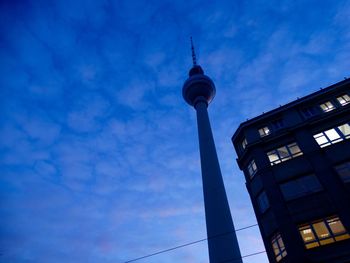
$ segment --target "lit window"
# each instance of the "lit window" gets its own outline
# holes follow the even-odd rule
[[[347,123],[339,126],[338,127],[338,128],[343,136],[344,136],[345,139],[348,139],[350,136],[350,125]]]
[[[257,168],[256,164],[254,160],[250,160],[252,161],[248,164],[247,169],[250,176],[251,179],[255,174],[257,172]]]
[[[286,249],[285,248],[284,243],[282,239],[280,234],[278,233],[271,238],[271,242],[272,246],[275,256],[276,261],[278,262],[287,255]]]
[[[316,111],[314,107],[308,107],[303,109],[302,108],[301,112],[305,118],[311,118],[312,116],[316,115]]]
[[[336,171],[344,182],[350,182],[350,162],[348,162],[335,166],[335,169]]]
[[[307,249],[324,245],[338,241],[350,238],[350,236],[347,232],[339,218],[335,216],[330,218],[319,220],[315,222],[300,226],[299,231],[302,238]]]
[[[325,112],[327,112],[331,111],[335,109],[334,105],[329,101],[326,102],[322,104],[320,104],[321,109]]]
[[[330,129],[314,135],[313,136],[321,148],[334,144],[341,141],[345,139],[349,139],[350,137],[350,125],[347,123],[331,129]]]
[[[290,144],[273,150],[267,153],[267,155],[270,161],[270,164],[273,165],[286,161],[290,159],[298,156],[303,154],[300,149],[297,143],[292,143]]]
[[[263,127],[258,130],[260,135],[260,137],[264,137],[270,134],[270,129],[266,126],[264,127]]]
[[[303,196],[313,193],[318,192],[322,190],[322,187],[320,183],[315,175],[309,175],[281,184],[280,187],[281,190],[283,195],[286,200],[290,200]]]
[[[269,206],[269,202],[266,194],[264,191],[257,197],[257,201],[260,212],[263,213],[268,209],[270,205]]]
[[[350,103],[350,96],[346,94],[343,95],[339,97],[337,97],[338,102],[343,106],[349,103]]]
[[[284,123],[282,119],[279,119],[273,122],[272,123],[275,130],[276,130],[280,129],[284,127]]]
[[[244,150],[245,149],[247,145],[247,141],[246,138],[244,138],[241,143],[242,149]]]

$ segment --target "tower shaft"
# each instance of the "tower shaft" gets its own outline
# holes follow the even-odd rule
[[[197,116],[197,120],[199,140],[201,165],[205,210],[206,222],[208,241],[209,257],[211,263],[233,262],[242,263],[241,256],[228,202],[224,185],[218,159],[209,119],[207,108],[207,102],[203,97],[203,100],[199,99],[195,106]]]

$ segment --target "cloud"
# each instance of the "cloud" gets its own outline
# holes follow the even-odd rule
[[[1,229],[1,259],[5,262],[120,262],[205,237],[205,223],[195,110],[184,103],[181,94],[181,88],[191,65],[189,35],[194,37],[199,61],[205,71],[216,83],[217,96],[209,108],[212,126],[232,214],[237,228],[255,223],[255,217],[244,184],[244,179],[236,164],[230,137],[241,121],[340,80],[348,74],[349,56],[348,4],[344,1],[333,3],[293,3],[289,1],[253,2],[235,3],[228,1],[215,4],[197,1],[186,2],[122,1],[76,1],[68,5],[62,2],[29,1],[3,2],[0,11],[0,26],[1,38],[0,53],[1,115],[0,119],[1,199],[0,213],[4,223]],[[207,244],[203,242],[192,246],[148,258],[146,262],[207,262]],[[258,230],[253,228],[238,235],[243,255],[262,246]],[[246,262],[268,262],[265,255],[246,258]]]

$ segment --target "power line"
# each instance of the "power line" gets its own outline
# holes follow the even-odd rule
[[[150,254],[140,257],[123,262],[124,263],[128,263],[133,262],[150,257],[164,253],[171,251],[188,246],[205,241],[209,239],[215,238],[226,235],[246,229],[253,227],[258,225],[259,224],[255,224],[251,225],[244,227],[231,231],[213,236],[208,238],[205,238],[187,243],[170,248],[166,249]],[[251,254],[243,256],[242,255],[242,259],[244,257],[252,256],[256,254],[264,253],[266,251],[260,251],[262,252],[258,252]],[[238,259],[233,259],[229,261],[224,261],[227,262],[232,262],[237,260]]]
[[[240,258],[236,258],[223,261],[219,262],[220,263],[229,263],[241,260],[241,258],[244,258],[260,254],[265,253],[266,253],[265,249],[264,251],[261,251],[245,255]]]

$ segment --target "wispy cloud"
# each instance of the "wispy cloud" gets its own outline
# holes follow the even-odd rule
[[[236,228],[255,223],[255,219],[241,173],[235,163],[235,155],[230,142],[230,137],[240,122],[282,104],[339,80],[348,75],[349,63],[349,6],[346,1],[303,2],[280,1],[235,3],[228,1],[217,3],[198,1],[185,2],[129,1],[74,1],[70,3],[39,1],[2,1],[0,10],[0,86],[1,115],[0,119],[1,199],[0,212],[3,223],[0,229],[1,262],[120,262],[205,237],[205,225],[195,113],[181,98],[181,87],[191,64],[188,36],[193,35],[200,63],[217,86],[217,96],[209,109],[223,174]],[[208,262],[207,245],[202,243],[149,258],[144,262]],[[263,248],[257,228],[253,228],[238,235],[243,254],[252,253],[252,249]],[[246,258],[246,262],[268,262],[265,255]]]

